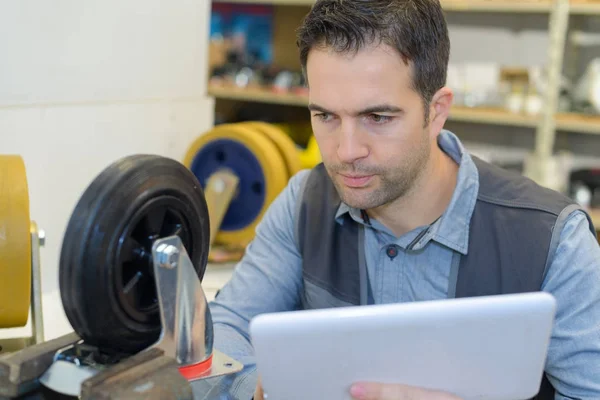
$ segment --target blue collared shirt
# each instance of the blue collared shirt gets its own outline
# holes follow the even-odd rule
[[[233,276],[210,305],[215,329],[215,348],[235,358],[245,364],[245,370],[235,376],[218,382],[223,392],[236,399],[251,400],[256,384],[256,371],[248,332],[249,320],[261,313],[293,310],[298,308],[302,283],[302,262],[295,236],[295,219],[296,202],[300,200],[302,183],[309,171],[305,170],[294,176],[285,189],[272,204],[257,228],[255,238],[248,247],[243,259],[236,266]],[[453,252],[468,254],[469,224],[479,189],[477,170],[471,157],[454,133],[443,130],[438,137],[438,144],[459,166],[457,185],[451,201],[444,214],[433,225],[420,227],[398,237],[375,219],[364,223],[359,211],[341,203],[336,218],[348,212],[356,223],[365,224],[365,253],[368,272],[375,304],[442,299],[448,297],[448,284]],[[546,373],[557,392],[556,399],[600,399],[600,247],[594,235],[590,231],[586,217],[581,211],[575,211],[568,218],[561,235],[559,244],[541,289],[551,293],[557,298],[557,313],[547,359]]]

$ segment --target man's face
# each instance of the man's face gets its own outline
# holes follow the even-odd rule
[[[322,49],[314,49],[310,51],[306,67],[309,86],[309,98],[313,131],[321,152],[324,164],[335,185],[342,200],[350,206],[363,209],[372,209],[392,202],[407,193],[411,188],[428,162],[435,136],[425,122],[423,104],[419,95],[412,87],[412,76],[410,67],[406,65],[394,49],[385,45],[368,47],[355,54],[341,54]]]

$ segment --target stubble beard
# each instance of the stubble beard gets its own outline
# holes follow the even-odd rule
[[[363,166],[359,164],[347,164],[325,165],[328,173],[342,202],[351,207],[364,210],[373,209],[398,201],[403,198],[412,191],[424,172],[429,161],[431,150],[428,142],[425,137],[419,147],[398,165],[392,167],[376,166]],[[338,173],[352,173],[366,175],[375,175],[377,187],[353,188],[347,188]]]

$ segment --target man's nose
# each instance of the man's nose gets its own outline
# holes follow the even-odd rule
[[[344,163],[352,163],[367,156],[369,152],[363,136],[359,131],[356,126],[350,123],[346,124],[342,123],[340,129],[338,148],[337,151],[339,160]]]

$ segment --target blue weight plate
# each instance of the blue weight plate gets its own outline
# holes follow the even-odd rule
[[[224,217],[221,227],[221,231],[234,231],[242,229],[248,226],[258,217],[265,201],[265,176],[259,161],[247,147],[236,141],[229,139],[219,139],[204,145],[195,156],[190,169],[205,189],[209,177],[218,170],[225,168],[232,170],[239,178],[238,189]]]

